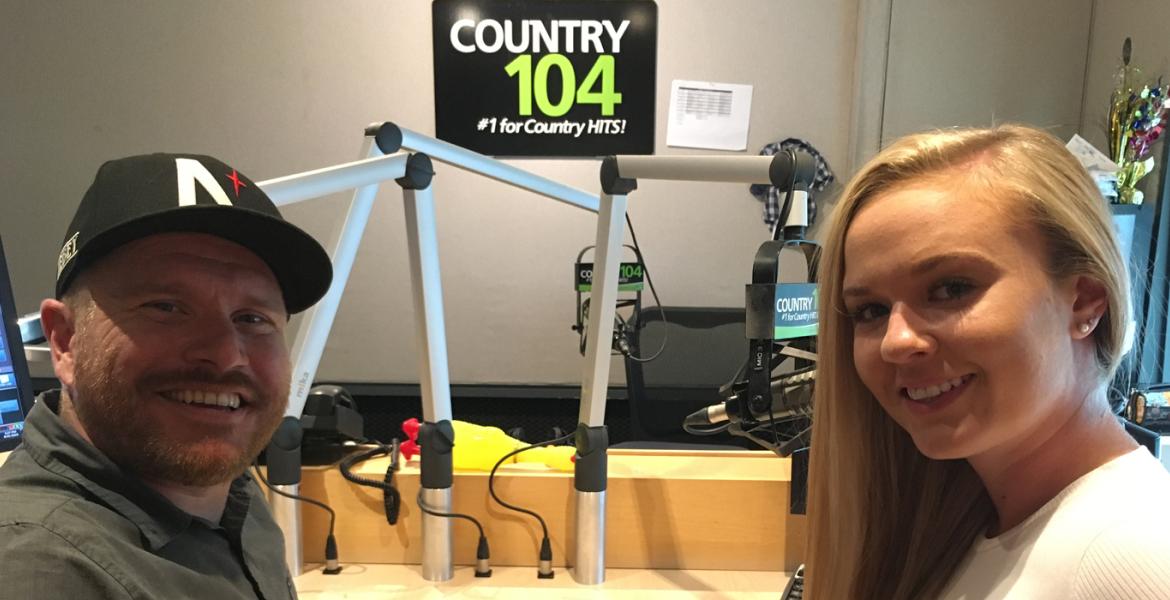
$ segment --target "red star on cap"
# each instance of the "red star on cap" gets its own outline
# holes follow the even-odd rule
[[[239,177],[237,172],[234,168],[231,174],[228,179],[232,181],[234,185],[234,192],[238,199],[239,196],[239,191],[240,187],[247,187],[247,184],[242,181]]]

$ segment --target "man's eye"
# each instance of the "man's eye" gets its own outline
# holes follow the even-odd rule
[[[236,317],[237,322],[252,325],[261,325],[271,323],[272,321],[263,315],[252,313],[244,313]]]
[[[934,287],[931,291],[929,296],[931,301],[946,301],[958,299],[970,293],[975,287],[971,282],[961,279],[950,279],[942,282]]]
[[[176,303],[165,301],[154,301],[145,304],[146,307],[160,312],[169,313],[175,313],[179,312],[179,308]]]
[[[862,324],[874,321],[883,317],[888,313],[888,309],[880,304],[863,304],[849,312],[849,318],[856,324]]]

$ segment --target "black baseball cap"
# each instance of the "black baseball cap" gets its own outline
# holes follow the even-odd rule
[[[205,155],[156,153],[111,160],[102,165],[84,196],[67,231],[58,258],[56,297],[61,298],[77,275],[105,255],[126,243],[155,234],[180,232],[203,233],[219,236],[250,249],[270,267],[282,290],[285,304],[290,314],[306,310],[326,293],[333,277],[329,255],[313,237],[284,219],[272,201],[253,181],[219,160]]]

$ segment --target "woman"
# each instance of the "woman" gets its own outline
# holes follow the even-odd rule
[[[1107,404],[1106,389],[1122,358],[1126,326],[1130,318],[1128,277],[1105,202],[1077,160],[1051,135],[1019,125],[985,130],[955,130],[911,136],[896,142],[863,167],[843,193],[826,233],[820,275],[820,350],[810,478],[807,588],[812,598],[1170,598],[1170,530],[1160,516],[1170,504],[1170,474],[1129,437]]]

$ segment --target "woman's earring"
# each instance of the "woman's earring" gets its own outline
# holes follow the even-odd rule
[[[1092,324],[1088,322],[1080,324],[1079,329],[1080,333],[1085,334],[1089,334],[1092,329]]]

